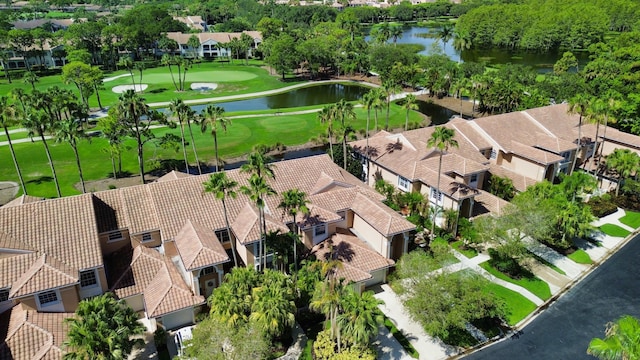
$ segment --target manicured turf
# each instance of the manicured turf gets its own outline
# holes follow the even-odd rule
[[[548,284],[544,281],[536,277],[528,278],[514,279],[496,269],[490,265],[488,261],[480,264],[481,267],[497,278],[501,279],[506,281],[520,286],[528,290],[535,295],[543,300],[545,300],[551,297],[551,292]]]
[[[532,302],[520,294],[516,292],[503,287],[494,283],[490,283],[486,286],[485,290],[494,294],[498,297],[504,300],[509,313],[506,319],[509,325],[515,325],[536,309],[536,305]]]
[[[640,212],[637,212],[625,210],[626,214],[621,219],[620,217],[620,222],[626,225],[635,229],[640,227]]]
[[[395,325],[385,316],[385,325],[389,331],[396,339],[402,346],[407,353],[413,358],[417,359],[419,358],[419,354],[415,348],[411,344],[409,340],[404,335],[401,330],[397,329]]]
[[[273,145],[279,142],[287,146],[302,144],[326,131],[324,125],[317,121],[317,113],[273,116],[263,116],[233,119],[226,133],[220,132],[218,136],[219,144],[219,151],[221,158],[236,157],[249,152],[256,144]],[[34,196],[49,197],[55,196],[55,188],[48,165],[42,142],[15,144],[16,155],[26,181],[29,194]],[[84,141],[80,142],[79,148],[85,180],[95,180],[107,178],[111,172],[111,160],[104,150],[107,146],[106,140],[101,138],[92,138],[91,143]],[[68,144],[56,144],[52,140],[48,141],[60,183],[63,196],[80,193],[73,186],[79,179],[72,150]],[[146,170],[151,172],[153,160],[182,159],[181,151],[176,152],[159,147],[156,141],[151,141],[145,147]],[[194,130],[195,142],[200,160],[207,162],[214,159],[213,140],[209,133],[202,134],[196,126]],[[18,181],[9,152],[8,146],[0,146],[0,180]],[[134,174],[138,172],[135,143],[131,138],[125,141],[125,148],[122,158],[124,171]],[[392,105],[390,123],[393,127],[404,124],[405,110],[396,105]],[[363,129],[366,124],[366,112],[360,108],[356,108],[357,119],[353,124],[354,129]],[[180,134],[179,129],[160,128],[153,131],[158,138],[167,133]],[[188,152],[190,163],[194,165],[195,158],[189,146]],[[412,113],[410,121],[418,121],[422,117],[417,113]]]
[[[539,256],[532,253],[531,253],[535,259],[546,266],[563,275],[566,275],[566,271],[565,273],[563,270],[551,263]]]
[[[568,258],[579,264],[591,264],[592,262],[591,258],[590,257],[584,250],[580,249],[579,249],[574,252],[573,253],[568,255]]]
[[[613,224],[603,224],[605,225],[600,226],[600,230],[606,234],[610,236],[617,237],[625,237],[631,233],[627,230],[617,225]]]
[[[468,258],[472,258],[476,256],[478,254],[476,250],[472,248],[461,249],[462,245],[463,247],[463,242],[464,241],[461,240],[451,243],[451,246],[458,251],[464,255]]]

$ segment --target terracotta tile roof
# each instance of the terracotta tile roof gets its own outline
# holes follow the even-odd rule
[[[309,213],[305,215],[301,220],[299,216],[298,226],[302,228],[306,228],[317,225],[321,223],[328,223],[338,221],[343,218],[335,213],[337,212],[327,210],[315,205],[309,205]]]
[[[400,233],[413,230],[417,227],[405,219],[395,211],[378,203],[371,199],[359,193],[355,196],[351,208],[354,212],[381,234],[386,237]]]
[[[0,327],[7,323],[7,331],[5,339],[0,345],[0,359],[14,359],[18,360],[27,359],[62,359],[62,346],[69,328],[63,319],[71,317],[75,314],[69,313],[39,313],[33,310],[28,310],[21,305],[18,305],[1,315]]]
[[[247,203],[235,219],[231,225],[232,230],[240,244],[246,244],[258,240],[260,236],[259,223],[259,216],[257,210]]]
[[[10,235],[0,231],[0,249],[34,251],[36,250],[23,242],[15,239]],[[0,250],[1,254],[2,250]]]
[[[602,128],[599,135],[607,141],[614,142],[624,145],[628,147],[636,149],[640,149],[640,137],[620,131],[611,127],[608,127],[605,134]]]
[[[129,230],[131,234],[136,234],[148,231],[159,229],[160,225],[156,211],[157,209],[153,201],[153,197],[151,196],[150,187],[146,186],[135,186],[133,187],[127,187],[120,189],[121,195],[126,204],[124,208],[126,221],[129,226]]]
[[[316,183],[310,192],[310,194],[315,194],[333,189],[336,187],[341,187],[346,188],[353,187],[354,185],[336,180],[336,179],[331,177],[324,172],[322,172]]]
[[[472,160],[469,160],[457,154],[449,153],[444,153],[442,159],[442,168],[447,169],[446,173],[455,173],[461,176],[470,175],[470,174],[483,172],[488,169],[488,165],[483,164]],[[420,165],[433,170],[437,171],[439,164],[439,156],[436,155],[422,161]]]
[[[433,188],[437,187],[438,181],[438,177],[440,177],[440,191],[447,196],[456,200],[462,200],[468,198],[473,197],[477,194],[477,190],[466,185],[445,174],[438,175],[437,171],[425,166],[421,166],[416,168],[416,179],[417,179]]]
[[[544,135],[539,133],[536,139],[534,146],[541,149],[560,154],[560,153],[576,149],[576,144],[557,137],[552,137]]]
[[[78,278],[79,274],[78,270],[66,265],[52,257],[42,254],[30,266],[12,285],[9,295],[10,298],[20,297],[32,294],[43,290],[73,285],[78,283]]]
[[[504,178],[508,178],[512,180],[513,184],[517,191],[522,192],[526,190],[526,188],[537,183],[536,180],[519,174],[504,168],[498,165],[494,164],[490,165],[489,174],[497,176]]]
[[[336,259],[341,260],[343,265],[341,269],[338,269],[338,276],[349,281],[358,282],[365,281],[372,278],[371,272],[392,266],[394,261],[386,258],[374,250],[366,243],[351,233],[345,230],[341,230],[326,240],[315,246],[312,250],[317,259],[322,260]]]
[[[125,206],[122,196],[122,192],[118,191],[101,191],[93,194],[93,203],[98,229],[98,233],[103,233],[116,230],[128,228],[129,226],[124,205]]]
[[[186,284],[171,261],[155,250],[138,245],[133,251],[133,257],[129,268],[112,287],[112,291],[120,298],[124,298],[136,295],[143,294],[146,312],[149,317],[159,317],[165,314],[204,303],[203,296],[195,296]]]
[[[480,190],[479,194],[474,198],[474,204],[472,212],[472,218],[475,217],[487,215],[501,215],[504,210],[510,203],[504,200],[485,191]]]
[[[169,181],[178,179],[191,176],[192,175],[184,173],[173,170],[172,171],[164,175],[157,179],[156,178],[156,182],[158,182]]]
[[[44,200],[44,198],[36,197],[28,195],[22,195],[10,201],[3,205],[5,207],[18,206],[24,204],[36,202]]]
[[[184,265],[185,269],[190,271],[200,268],[230,261],[228,255],[213,231],[203,226],[188,220],[175,238],[175,244]]]
[[[540,164],[546,165],[559,162],[563,160],[563,157],[547,151],[541,150],[531,146],[512,140],[510,146],[506,149],[508,153],[509,152],[528,159]]]
[[[24,204],[19,206],[0,208],[0,231],[10,238],[25,244],[28,249],[36,249],[41,253],[53,258],[68,266],[80,270],[99,267],[103,265],[103,261],[97,231],[97,226],[91,193],[75,196]]]
[[[32,265],[39,257],[40,255],[34,252],[30,253],[20,254],[0,258],[0,288],[9,288],[19,279],[23,276]]]
[[[450,121],[447,124],[463,137],[477,150],[483,150],[492,148],[492,144],[483,136],[477,131],[473,125],[473,122],[459,118],[455,118]]]

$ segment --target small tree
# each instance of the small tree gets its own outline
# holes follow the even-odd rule
[[[640,321],[632,316],[626,315],[614,322],[607,324],[606,335],[604,339],[594,338],[588,345],[587,353],[595,356],[603,360],[628,360],[640,358]]]
[[[81,301],[78,306],[74,317],[65,319],[69,326],[67,338],[64,344],[67,350],[64,359],[121,359],[126,358],[136,346],[144,342],[140,339],[131,340],[132,336],[143,334],[145,330],[144,325],[138,321],[138,317],[135,311],[128,306],[123,300],[117,300],[110,292],[103,295]]]

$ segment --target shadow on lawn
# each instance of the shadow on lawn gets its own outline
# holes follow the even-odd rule
[[[40,185],[44,183],[51,182],[53,181],[53,177],[51,176],[43,176],[33,179],[30,180],[25,183],[29,184],[33,184]]]

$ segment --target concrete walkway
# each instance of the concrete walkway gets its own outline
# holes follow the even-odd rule
[[[404,349],[402,346],[389,331],[384,325],[380,325],[378,333],[376,339],[373,344],[377,349],[377,359],[392,360],[408,360],[413,359]]]
[[[577,263],[547,246],[531,238],[526,238],[524,241],[528,250],[564,271],[569,278],[574,279],[578,278],[582,272],[586,270],[588,266]]]
[[[420,355],[419,359],[428,359],[433,360],[445,359],[451,356],[456,355],[459,351],[455,347],[444,344],[438,339],[427,335],[421,325],[412,319],[406,310],[400,298],[387,284],[380,286],[379,291],[376,291],[375,297],[385,302],[379,306],[381,310],[405,336]]]

